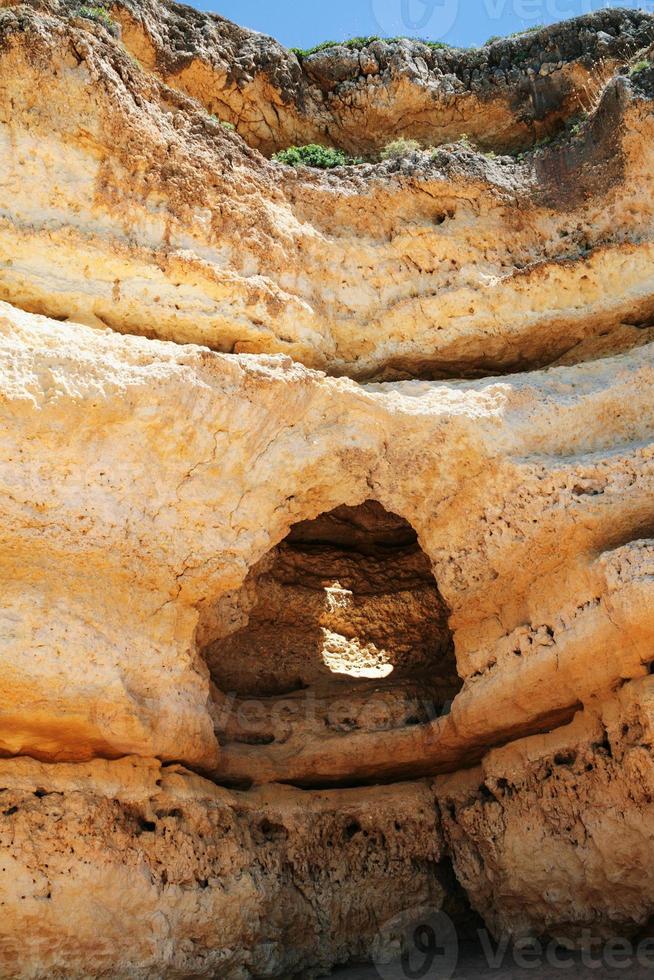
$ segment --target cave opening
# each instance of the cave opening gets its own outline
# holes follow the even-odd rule
[[[344,505],[293,526],[285,539],[251,570],[241,590],[223,598],[216,607],[214,633],[204,645],[203,654],[210,671],[216,704],[216,729],[221,744],[240,743],[253,747],[286,744],[295,737],[306,740],[361,731],[378,731],[424,724],[447,712],[460,687],[447,608],[414,528],[403,518],[384,509],[377,501],[369,500],[357,506]],[[220,711],[220,703],[229,702],[229,712]]]

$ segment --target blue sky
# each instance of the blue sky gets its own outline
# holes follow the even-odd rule
[[[554,22],[609,6],[624,7],[639,6],[654,12],[654,0],[637,3],[624,3],[619,0],[492,0],[327,0],[307,2],[300,0],[194,0],[193,5],[201,9],[214,11],[242,25],[274,36],[286,46],[309,47],[325,39],[338,40],[353,36],[376,34],[382,36],[406,35],[418,36],[464,46],[483,43],[489,36],[506,34],[538,24]]]

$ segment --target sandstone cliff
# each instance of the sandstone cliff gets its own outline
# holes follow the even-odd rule
[[[470,52],[443,50],[408,41],[330,48],[303,58],[224,20],[168,2],[121,0],[91,19],[71,0],[0,4],[0,529],[0,755],[0,974],[9,977],[310,977],[380,953],[382,924],[415,907],[445,908],[461,929],[478,914],[495,935],[637,935],[654,914],[653,845],[654,361],[653,16],[610,10]],[[362,161],[324,173],[275,162],[272,151],[313,140],[342,148]],[[422,148],[380,163],[378,150],[397,135],[417,139]]]

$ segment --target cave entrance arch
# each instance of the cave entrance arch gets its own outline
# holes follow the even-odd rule
[[[308,690],[320,699],[340,698],[343,709],[334,724],[359,728],[347,704],[374,691],[389,693],[389,711],[375,722],[384,727],[424,723],[445,710],[460,688],[447,609],[433,575],[430,562],[420,547],[415,530],[405,519],[384,509],[377,501],[369,500],[357,506],[343,506],[294,525],[285,539],[252,569],[240,591],[223,599],[217,620],[222,623],[222,635],[207,644],[203,652],[217,691],[241,699],[260,699],[267,704]],[[276,732],[231,733],[236,740],[267,743],[280,738]]]

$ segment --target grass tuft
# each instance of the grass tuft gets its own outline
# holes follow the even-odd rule
[[[646,70],[652,67],[652,63],[648,60],[644,59],[641,59],[631,66],[629,70],[629,77],[633,77],[641,72]]]
[[[108,9],[102,4],[91,5],[81,4],[74,12],[76,16],[101,24],[106,29],[114,36],[119,34],[118,26],[113,19]]]

